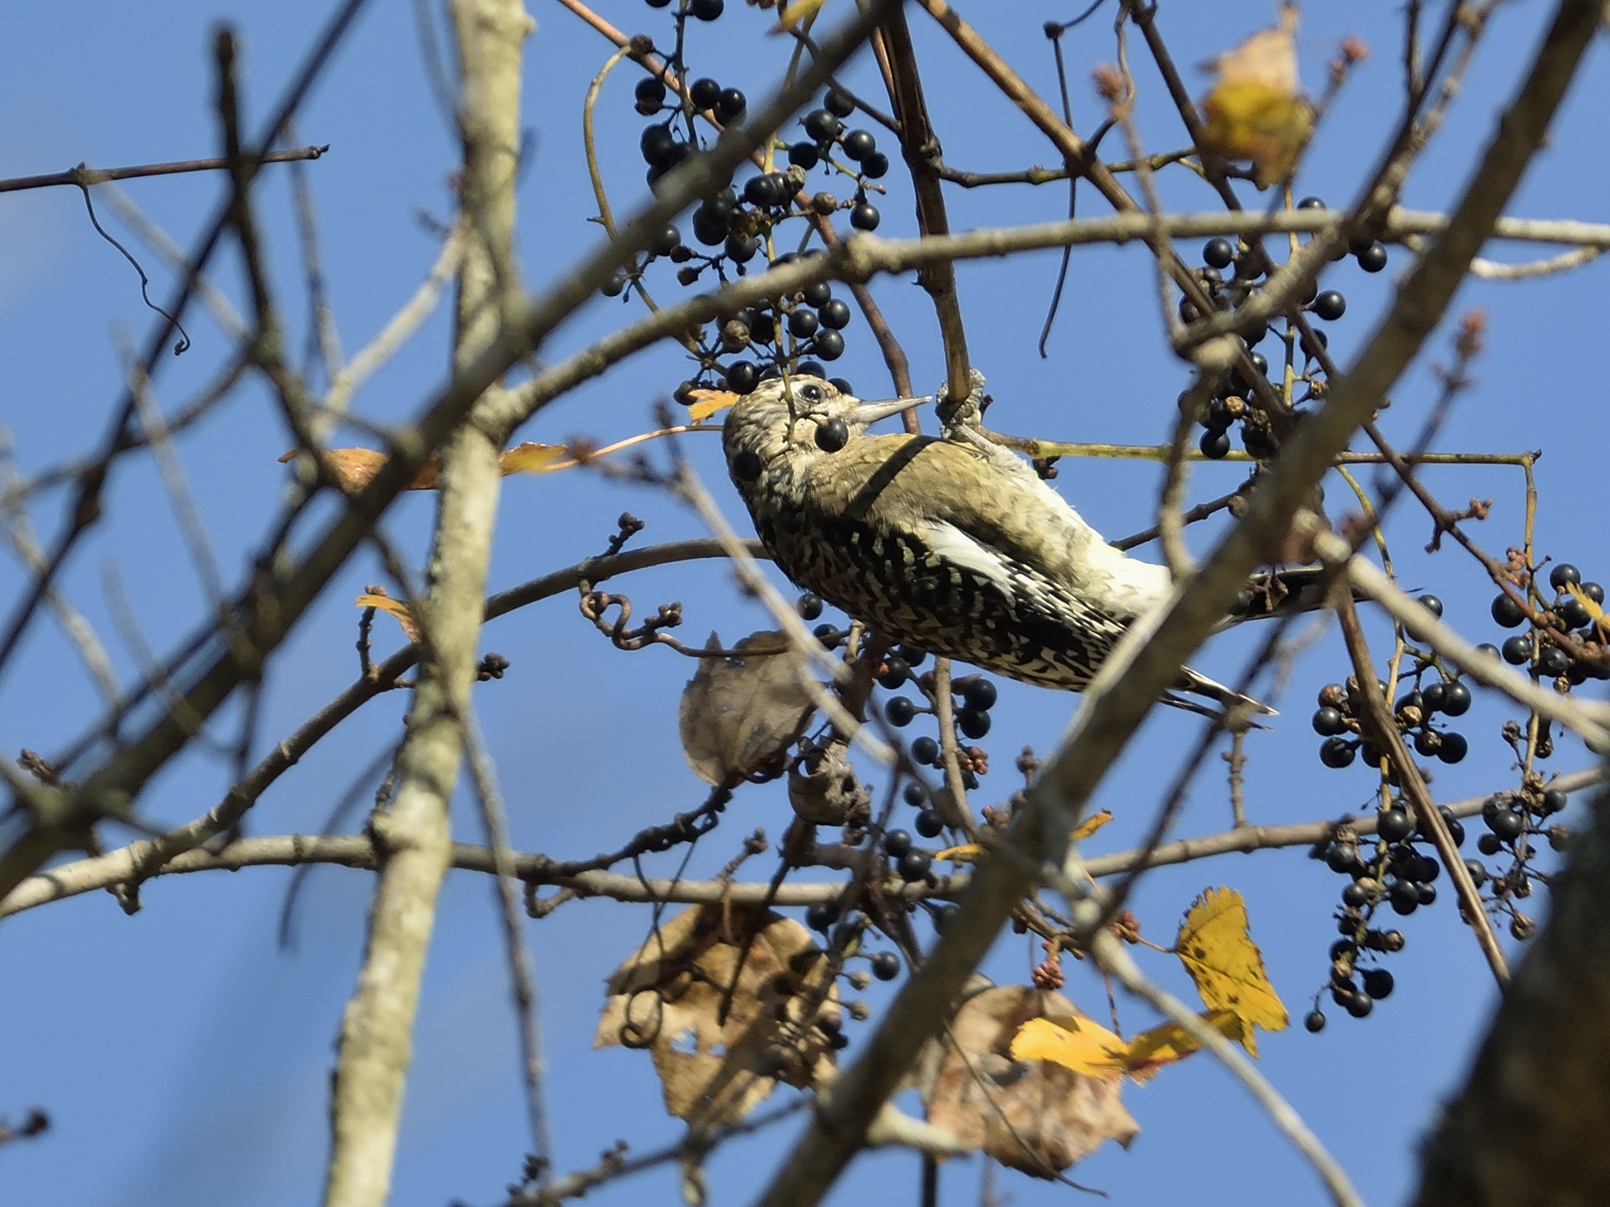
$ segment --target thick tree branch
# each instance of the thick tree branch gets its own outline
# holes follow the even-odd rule
[[[358,984],[343,1014],[331,1098],[332,1141],[324,1199],[326,1207],[381,1207],[388,1197],[404,1088],[411,1059],[411,1036],[439,889],[450,863],[449,807],[465,745],[488,565],[501,482],[500,447],[471,421],[451,434],[443,449],[428,595],[419,605],[425,648],[406,734],[397,759],[397,789],[388,809],[377,810],[369,823],[381,859]],[[520,0],[454,0],[452,7],[463,85],[459,111],[464,160],[460,192],[468,232],[457,295],[453,367],[460,373],[497,339],[517,287],[512,252],[520,121],[521,51],[534,23]]]

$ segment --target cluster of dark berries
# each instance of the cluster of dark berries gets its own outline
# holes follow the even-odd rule
[[[1429,848],[1432,840],[1400,799],[1395,799],[1377,814],[1377,833],[1372,847],[1349,826],[1340,826],[1332,839],[1311,853],[1334,872],[1349,879],[1342,891],[1337,923],[1341,937],[1331,946],[1329,988],[1333,1003],[1359,1019],[1371,1013],[1375,1003],[1391,994],[1394,983],[1391,973],[1383,968],[1359,968],[1364,952],[1378,956],[1401,950],[1405,942],[1401,931],[1380,929],[1372,925],[1381,906],[1388,906],[1395,914],[1407,916],[1437,900],[1436,883],[1443,867]],[[1464,828],[1447,807],[1439,807],[1456,847],[1465,840]],[[1304,1019],[1308,1031],[1319,1031],[1325,1024],[1324,1013],[1317,1007]],[[1487,875],[1480,863],[1472,860],[1466,862],[1473,875]],[[1417,850],[1417,844],[1425,844],[1429,850]]]
[[[854,230],[874,231],[882,217],[867,195],[891,165],[870,131],[844,126],[857,107],[852,97],[830,88],[821,105],[801,118],[806,137],[791,146],[773,169],[726,182],[699,201],[683,228],[671,223],[641,260],[613,277],[601,292],[616,297],[641,278],[652,263],[663,258],[676,266],[676,283],[687,289],[711,271],[724,283],[757,267],[769,269],[821,251],[803,246],[815,235],[810,224],[843,209]],[[823,365],[842,357],[852,310],[825,282],[786,297],[771,299],[738,313],[723,315],[695,333],[693,355],[698,369],[673,394],[680,402],[691,403],[696,389],[717,388],[746,394],[762,381],[788,373],[827,377]],[[639,81],[633,94],[636,111],[652,120],[639,138],[650,188],[703,147],[697,117],[703,114],[722,127],[743,120],[748,102],[742,92],[710,77],[697,78],[681,89],[667,81],[687,81],[685,24],[689,16],[711,21],[721,14],[721,0],[692,0],[678,7],[675,49],[665,56],[665,71]],[[807,184],[816,168],[852,182],[853,193],[847,200]],[[807,229],[785,239],[783,227],[796,221]],[[787,242],[801,250],[773,254],[774,245]],[[848,384],[834,377],[833,384],[850,393]]]
[[[1418,754],[1452,764],[1462,761],[1468,752],[1468,741],[1462,734],[1432,725],[1437,713],[1450,718],[1463,716],[1473,703],[1470,688],[1457,678],[1443,679],[1439,676],[1431,683],[1413,688],[1397,701],[1392,714],[1397,727]],[[1318,708],[1312,718],[1312,728],[1325,739],[1319,747],[1319,758],[1329,768],[1345,768],[1362,752],[1366,766],[1379,770],[1383,755],[1372,743],[1358,736],[1363,706],[1356,677],[1350,677],[1346,684],[1328,684],[1319,691]],[[1389,771],[1389,777],[1395,784],[1395,769]]]
[[[955,678],[950,685],[955,702],[954,721],[960,737],[973,740],[983,739],[991,729],[990,710],[996,702],[998,694],[995,684],[981,675],[973,674]],[[895,690],[911,682],[932,702],[936,686],[931,672],[919,676],[914,671],[926,658],[926,652],[902,646],[886,659],[877,681],[886,689]],[[931,706],[920,706],[907,696],[895,696],[884,705],[884,715],[891,725],[904,729],[918,714],[935,712]],[[933,738],[919,737],[911,745],[912,759],[920,764],[938,766],[938,744]],[[968,751],[971,761],[964,759],[963,777],[966,787],[971,789],[977,786],[972,764],[980,763],[983,753]]]
[[[1547,580],[1554,594],[1552,602],[1538,590],[1534,575],[1527,571],[1516,572],[1517,585],[1537,619],[1525,632],[1509,637],[1495,650],[1511,665],[1529,667],[1534,678],[1552,680],[1556,689],[1563,693],[1590,680],[1610,680],[1610,660],[1607,656],[1606,635],[1592,613],[1604,604],[1605,590],[1598,582],[1583,582],[1579,569],[1568,562],[1553,565]],[[1519,628],[1531,619],[1516,598],[1505,590],[1494,599],[1490,611],[1495,622],[1506,628]],[[1489,645],[1479,648],[1494,651]]]
[[[1476,861],[1466,861],[1477,888],[1488,887],[1494,908],[1509,916],[1509,933],[1517,940],[1529,939],[1535,930],[1535,921],[1514,904],[1532,894],[1535,876],[1530,863],[1539,840],[1546,841],[1552,850],[1563,850],[1569,837],[1567,828],[1557,823],[1547,824],[1547,819],[1565,809],[1569,799],[1564,791],[1546,786],[1539,777],[1528,776],[1526,786],[1516,792],[1495,795],[1483,803],[1481,818],[1487,830],[1476,839],[1479,852],[1488,857],[1509,855],[1509,867],[1502,872],[1489,870]]]
[[[829,377],[821,361],[834,362],[846,351],[842,331],[852,321],[850,306],[835,295],[829,282],[818,282],[794,294],[721,317],[718,321],[718,344],[721,355],[742,354],[742,358],[711,368],[720,373],[726,389],[742,394],[752,391],[759,382],[779,376],[783,364],[791,366],[790,372],[826,378],[842,392],[853,393],[847,380]],[[789,252],[772,262],[779,266],[798,258]]]
[[[1238,368],[1223,374],[1206,408],[1196,418],[1204,430],[1198,447],[1208,459],[1221,459],[1231,451],[1230,429],[1239,425],[1243,447],[1254,459],[1267,460],[1278,452],[1278,443],[1265,415],[1251,403],[1255,383],[1246,380]],[[1228,311],[1241,305],[1260,285],[1266,268],[1263,257],[1246,246],[1220,236],[1205,243],[1202,254],[1204,266],[1193,272],[1216,311]],[[1311,336],[1301,336],[1289,322],[1286,333],[1286,357],[1298,380],[1308,382],[1311,391],[1297,402],[1305,401],[1313,394],[1308,365],[1329,342],[1325,331],[1313,328]],[[1302,308],[1314,317],[1330,323],[1343,317],[1348,305],[1342,293],[1310,286],[1307,296],[1300,300]],[[1387,249],[1377,240],[1353,240],[1349,249],[1366,272],[1379,272],[1387,263]],[[1188,324],[1205,317],[1195,302],[1186,297],[1179,302],[1179,319]],[[1249,350],[1261,343],[1270,332],[1267,325],[1241,333]],[[1270,365],[1264,354],[1249,352],[1254,371],[1266,378]],[[1310,196],[1299,203],[1299,208],[1325,208],[1322,200]]]

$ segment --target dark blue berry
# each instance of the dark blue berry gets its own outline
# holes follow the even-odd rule
[[[968,707],[978,711],[987,711],[994,706],[998,698],[998,690],[992,681],[980,678],[969,684],[963,691],[963,696]]]
[[[1550,645],[1542,650],[1538,660],[1538,669],[1545,678],[1556,678],[1565,674],[1570,666],[1570,658],[1566,651],[1555,645]]]
[[[1441,711],[1452,717],[1462,716],[1470,709],[1473,697],[1470,689],[1463,682],[1455,680],[1443,685]]]
[[[823,107],[832,114],[842,118],[850,116],[855,110],[855,102],[849,95],[831,87],[826,94],[823,101]]]
[[[635,106],[638,112],[646,116],[653,115],[659,111],[667,94],[667,88],[663,81],[656,77],[648,77],[639,81],[634,90]]]
[[[709,22],[718,19],[724,11],[724,0],[689,0],[687,12],[698,20]]]
[[[844,137],[841,145],[847,158],[859,162],[875,152],[876,144],[874,135],[869,131],[862,129],[851,130]]]
[[[1384,999],[1392,993],[1394,986],[1394,979],[1391,973],[1386,969],[1374,968],[1363,971],[1362,979],[1365,992],[1374,999],[1379,1000]]]
[[[1551,570],[1549,577],[1550,586],[1557,592],[1563,591],[1568,584],[1579,584],[1581,580],[1581,573],[1575,565],[1568,563],[1557,563]]]
[[[1339,769],[1349,766],[1355,759],[1357,747],[1353,742],[1341,737],[1330,737],[1320,747],[1320,760],[1328,767]]]
[[[910,678],[910,668],[902,659],[894,655],[890,655],[885,658],[884,671],[879,677],[880,686],[891,690],[901,686]]]
[[[939,743],[933,737],[923,736],[914,740],[911,745],[911,758],[917,763],[923,765],[932,765],[936,763],[940,753]]]
[[[724,250],[728,257],[738,263],[746,263],[755,256],[759,248],[758,240],[752,235],[736,232],[726,237]]]
[[[750,393],[758,383],[759,377],[757,368],[753,363],[746,361],[738,361],[728,366],[725,373],[725,380],[728,390],[741,395]]]
[[[1476,859],[1466,859],[1464,863],[1467,871],[1474,885],[1478,889],[1483,886],[1488,878],[1488,872],[1486,866]]]
[[[901,962],[897,953],[885,951],[874,954],[871,958],[871,971],[878,980],[889,981],[898,977],[901,970]]]
[[[718,81],[707,77],[695,80],[689,88],[689,96],[695,109],[702,111],[713,109],[718,103],[722,89]]]
[[[915,823],[915,827],[920,835],[926,838],[936,838],[943,832],[943,823],[936,811],[930,808],[925,808],[918,813]]]
[[[1370,243],[1369,247],[1362,251],[1355,253],[1355,257],[1361,269],[1369,273],[1378,273],[1386,267],[1388,262],[1387,248],[1378,240]]]
[[[816,621],[823,613],[823,603],[820,597],[812,592],[807,592],[800,595],[796,603],[796,609],[801,618],[807,621]]]
[[[1418,597],[1417,602],[1441,619],[1445,608],[1439,597],[1431,594],[1423,594]]]
[[[1395,807],[1379,812],[1377,826],[1379,835],[1389,843],[1399,842],[1413,832],[1415,824],[1405,809]]]
[[[1565,810],[1569,802],[1567,794],[1562,790],[1555,788],[1551,788],[1544,791],[1542,795],[1541,806],[1545,816]]]
[[[956,712],[956,720],[958,727],[965,736],[978,741],[987,735],[991,727],[991,719],[988,712],[975,710],[971,708],[962,708]]]
[[[1317,295],[1312,304],[1312,310],[1320,318],[1327,321],[1333,321],[1342,317],[1346,309],[1346,300],[1340,292],[1333,290],[1328,290]]]
[[[932,863],[932,855],[927,851],[912,849],[904,853],[898,860],[898,872],[901,878],[906,881],[920,880],[928,876]]]
[[[801,298],[804,303],[814,308],[819,308],[827,304],[832,299],[832,287],[830,282],[820,281],[807,286],[802,290]]]
[[[1333,707],[1326,706],[1317,710],[1312,719],[1312,727],[1317,734],[1328,737],[1345,733],[1347,728],[1345,719],[1340,711]]]
[[[817,333],[811,346],[814,353],[825,361],[835,361],[843,354],[845,348],[843,337],[839,332],[832,330],[824,330]]]
[[[903,727],[909,724],[916,714],[916,705],[908,698],[901,696],[889,700],[885,705],[884,712],[887,720],[896,727]]]
[[[1236,249],[1229,239],[1219,237],[1210,240],[1203,247],[1202,258],[1205,264],[1215,269],[1228,268],[1235,260]]]
[[[1523,817],[1512,809],[1502,808],[1497,810],[1489,817],[1484,815],[1484,820],[1492,834],[1501,842],[1511,842],[1523,833],[1525,826]]]
[[[790,333],[799,339],[806,339],[813,335],[817,330],[819,323],[816,313],[808,309],[797,309],[789,317],[787,325]]]
[[[1463,760],[1468,752],[1468,741],[1463,735],[1452,732],[1442,733],[1442,742],[1436,753],[1438,759],[1449,764],[1455,764]]]
[[[921,784],[915,781],[908,781],[903,790],[903,799],[908,806],[920,809],[927,804],[928,796]]]
[[[1372,1013],[1374,1003],[1373,998],[1366,992],[1355,991],[1350,994],[1343,1006],[1351,1017],[1362,1019]]]
[[[1517,601],[1506,591],[1494,599],[1490,610],[1493,620],[1503,628],[1516,628],[1526,620],[1525,612]]]
[[[860,160],[860,167],[862,175],[870,179],[879,179],[886,175],[890,166],[890,161],[883,152],[875,151]]]
[[[819,306],[818,313],[822,326],[832,330],[841,330],[850,323],[852,315],[849,305],[841,299],[830,298]]]
[[[788,156],[790,164],[808,170],[816,166],[820,157],[817,147],[814,142],[802,141],[789,146]]]
[[[731,124],[745,112],[747,103],[745,93],[735,88],[727,88],[722,90],[715,106],[717,115],[723,124]]]
[[[852,208],[850,216],[851,225],[856,229],[868,232],[875,230],[881,221],[881,215],[877,208],[869,203],[863,201]]]
[[[1326,209],[1326,203],[1319,196],[1306,196],[1298,202],[1296,208],[1300,210],[1311,209]]]
[[[1203,455],[1210,459],[1221,459],[1228,455],[1231,450],[1231,441],[1227,431],[1222,429],[1216,430],[1210,429],[1205,431],[1199,441],[1199,448]]]
[[[1305,1029],[1310,1033],[1320,1033],[1326,1025],[1326,1016],[1320,1011],[1316,1009],[1306,1013],[1304,1020]]]
[[[1421,891],[1410,881],[1398,880],[1391,888],[1388,895],[1389,902],[1394,912],[1405,916],[1414,912],[1421,902]]]
[[[648,126],[640,137],[640,150],[645,162],[654,167],[670,167],[677,158],[677,147],[682,146],[666,125],[657,124]]]
[[[1518,666],[1527,663],[1532,655],[1532,642],[1529,634],[1521,634],[1506,639],[1501,649],[1502,656],[1507,663]]]
[[[809,112],[803,120],[804,129],[808,135],[819,144],[836,137],[842,128],[842,123],[837,116],[825,109],[817,109]]]
[[[909,831],[902,829],[894,829],[885,834],[882,845],[885,854],[898,859],[913,847],[913,838]]]
[[[806,915],[806,921],[810,929],[822,932],[829,930],[839,918],[839,910],[836,904],[828,903],[819,903],[808,907]]]

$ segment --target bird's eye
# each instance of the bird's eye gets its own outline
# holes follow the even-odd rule
[[[799,393],[801,397],[810,402],[820,402],[823,397],[823,392],[819,386],[812,384],[806,384],[799,387]]]

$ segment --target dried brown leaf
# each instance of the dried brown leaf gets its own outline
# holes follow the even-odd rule
[[[685,755],[694,772],[707,783],[729,787],[772,762],[802,735],[814,707],[790,658],[783,654],[757,655],[746,658],[705,658],[683,692],[680,708],[680,733]],[[736,643],[738,652],[750,648],[776,650],[787,647],[784,633],[760,631]],[[706,649],[722,649],[719,637],[712,632]]]
[[[1066,997],[1027,986],[990,987],[966,1001],[945,1034],[932,1042],[939,1046],[936,1073],[924,1092],[928,1122],[982,1149],[997,1161],[1037,1177],[1048,1178],[1087,1156],[1109,1137],[1125,1147],[1140,1129],[1121,1103],[1121,1072],[1091,1077],[1047,1060],[1015,1060],[1011,1053],[1012,1041],[1025,1022],[1040,1017],[1082,1017]]]
[[[827,960],[803,925],[759,907],[708,905],[688,908],[665,923],[607,980],[608,997],[593,1046],[648,1047],[661,1080],[667,1112],[699,1126],[735,1122],[768,1096],[779,1080],[798,1087],[822,1084],[832,1076],[834,1058],[831,1040],[817,1020],[839,1021],[836,988],[827,980]],[[736,973],[737,981],[724,1022],[719,1012]]]

